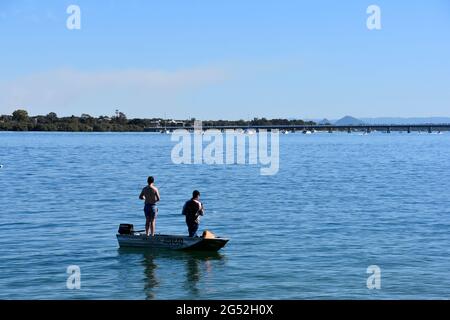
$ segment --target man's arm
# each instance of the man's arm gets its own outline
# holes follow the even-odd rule
[[[198,214],[203,216],[204,214],[204,208],[203,203],[199,202],[199,209]]]
[[[144,190],[143,188],[139,196],[139,199],[144,200],[145,200],[144,194]]]

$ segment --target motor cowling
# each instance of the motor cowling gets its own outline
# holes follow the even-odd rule
[[[118,233],[122,235],[132,235],[134,231],[134,227],[133,224],[120,224],[119,226]]]

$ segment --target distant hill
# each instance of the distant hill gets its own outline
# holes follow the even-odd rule
[[[360,124],[359,121],[363,122],[365,124],[376,125],[374,124],[385,125],[391,124],[394,125],[417,124],[450,124],[450,117],[395,117],[383,117],[365,118],[361,118],[357,119],[353,117],[348,116],[338,120],[332,119],[331,120],[325,119],[322,120],[318,118],[304,119],[306,121],[313,121],[319,124],[325,124],[321,122],[328,121],[332,124],[336,124],[338,122],[344,122],[343,126],[344,125],[348,125],[350,123],[346,123],[348,118],[352,119],[356,119],[357,124]],[[349,122],[356,121],[354,120],[349,120]]]
[[[350,116],[346,116],[334,122],[334,125],[362,125],[365,123],[361,120]]]
[[[332,122],[325,118],[323,120],[317,121],[313,121],[320,125],[328,125],[332,123]]]

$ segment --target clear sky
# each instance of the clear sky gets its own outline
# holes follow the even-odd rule
[[[139,1],[85,0],[0,0],[0,114],[9,114],[17,108],[26,108],[31,115],[55,112],[59,115],[112,115],[117,107],[129,117],[159,117],[211,119],[247,119],[255,117],[338,118],[348,114],[358,117],[397,116],[450,116],[450,0],[408,1],[355,0],[349,1],[213,0],[143,0]],[[81,30],[69,30],[66,26],[67,6],[77,4],[81,10]],[[377,4],[381,10],[381,30],[369,30],[366,25],[368,5]]]

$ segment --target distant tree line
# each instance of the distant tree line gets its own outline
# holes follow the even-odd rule
[[[168,128],[176,126],[193,126],[195,118],[177,121],[159,118],[143,119],[138,118],[128,119],[124,113],[118,112],[114,117],[105,116],[93,117],[88,114],[82,114],[81,116],[59,117],[53,111],[46,115],[29,116],[27,110],[19,109],[13,112],[12,115],[0,115],[0,131],[59,131],[82,132],[142,132],[146,128]],[[241,120],[234,121],[226,120],[210,120],[202,122],[204,126],[232,126],[236,125],[243,126],[266,125],[293,125],[316,124],[313,122],[305,122],[301,120],[255,118],[251,121]]]

